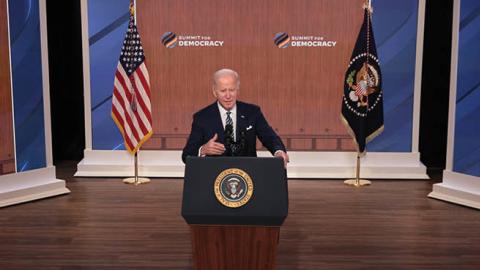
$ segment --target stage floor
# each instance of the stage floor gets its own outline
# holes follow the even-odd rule
[[[277,260],[277,269],[480,269],[480,212],[474,209],[427,198],[434,182],[430,180],[375,180],[372,186],[361,188],[346,187],[341,180],[289,180],[289,194],[290,204],[289,215],[281,229]],[[179,179],[153,179],[149,184],[138,186],[124,185],[119,178],[73,178],[75,162],[67,162],[57,166],[57,178],[66,180],[71,194],[8,207],[0,209],[0,269],[192,269],[192,261],[189,228],[180,215],[183,180]]]

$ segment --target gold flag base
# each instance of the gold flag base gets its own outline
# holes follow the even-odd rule
[[[344,184],[351,186],[359,187],[364,186],[371,185],[371,181],[362,179],[349,179],[344,181]]]
[[[143,178],[138,176],[138,157],[137,152],[135,152],[134,157],[134,177],[128,178],[123,179],[123,183],[127,184],[138,185],[145,184],[150,182],[150,179],[148,178]]]
[[[133,177],[131,178],[127,178],[123,179],[123,183],[128,184],[138,185],[143,184],[149,183],[151,180],[149,178],[145,178],[137,177],[138,178]]]
[[[345,186],[346,185],[358,187],[367,186],[372,184],[371,181],[363,179],[360,179],[360,153],[357,152],[356,174],[356,178],[352,179],[348,179],[344,181]]]

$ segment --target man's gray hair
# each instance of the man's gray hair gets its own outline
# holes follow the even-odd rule
[[[231,76],[235,78],[237,83],[237,88],[239,88],[240,84],[240,80],[239,76],[237,72],[231,69],[225,68],[218,70],[213,74],[213,85],[215,86],[217,82],[218,78],[224,77],[227,76]]]

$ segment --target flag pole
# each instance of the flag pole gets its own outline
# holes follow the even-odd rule
[[[136,185],[145,184],[150,182],[150,179],[148,178],[139,177],[138,174],[138,155],[137,157],[138,150],[134,155],[134,177],[130,178],[127,178],[123,179],[123,183],[127,184],[131,184]]]
[[[123,183],[137,185],[148,183],[150,182],[150,179],[148,178],[139,177],[138,174],[138,153],[139,149],[134,149],[136,150],[134,154],[134,177],[128,178],[123,179]],[[133,16],[135,22],[136,15],[135,8],[135,0],[130,0],[130,3],[129,8],[131,16]],[[135,92],[131,88],[132,92],[132,96],[135,96]],[[132,60],[131,58],[130,58],[129,57],[130,65]],[[135,108],[131,108],[136,111],[136,105]],[[132,81],[132,86],[133,88],[134,83]],[[132,47],[130,47],[130,50],[132,50]],[[129,52],[132,54],[133,56],[133,52]]]
[[[344,184],[351,186],[360,187],[364,186],[371,185],[371,181],[366,180],[364,179],[360,179],[360,158],[361,156],[359,151],[357,151],[356,173],[356,175],[355,179],[348,179],[344,181]],[[371,0],[365,0],[365,4],[364,7],[367,11],[368,13],[367,24],[367,34],[366,38],[367,40],[366,44],[367,44],[366,52],[367,58],[366,56],[366,61],[364,64],[366,68],[367,71],[368,69],[370,54],[370,47],[369,49],[370,38],[368,29],[370,28],[370,14],[372,10],[371,5]]]
[[[355,179],[348,179],[344,181],[344,184],[351,186],[360,187],[368,185],[371,185],[371,181],[363,179],[360,179],[360,154],[361,153],[357,152],[356,172],[356,176]]]

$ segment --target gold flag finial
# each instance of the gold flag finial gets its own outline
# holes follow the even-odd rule
[[[368,13],[373,13],[373,9],[371,4],[371,0],[365,0],[365,2],[363,6],[363,8],[368,10],[370,12]]]
[[[130,11],[131,16],[134,16],[135,14],[135,10],[134,1],[130,1],[129,9]]]

